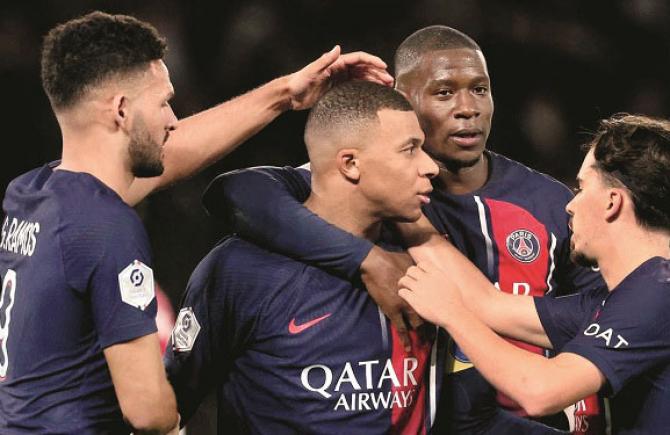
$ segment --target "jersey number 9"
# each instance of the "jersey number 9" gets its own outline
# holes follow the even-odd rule
[[[11,311],[14,303],[16,284],[16,273],[13,269],[8,269],[2,284],[2,292],[0,296],[0,381],[5,379],[8,367],[8,359],[7,342],[9,334],[9,329],[11,318]]]

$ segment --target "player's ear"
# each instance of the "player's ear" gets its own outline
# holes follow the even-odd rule
[[[115,94],[112,100],[112,109],[115,123],[117,127],[125,130],[128,126],[128,100],[126,96],[122,94]]]
[[[608,191],[608,201],[607,207],[605,213],[605,217],[608,222],[615,220],[619,216],[623,209],[625,200],[624,195],[622,189],[617,188],[613,188]]]
[[[357,183],[360,177],[359,158],[359,150],[352,148],[345,148],[339,150],[337,154],[337,161],[338,169],[342,175],[352,182]]]

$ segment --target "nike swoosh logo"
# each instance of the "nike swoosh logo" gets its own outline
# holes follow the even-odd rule
[[[309,328],[315,325],[329,317],[332,313],[328,313],[328,314],[296,326],[295,317],[291,320],[288,326],[288,330],[290,334],[296,334],[300,333]]]

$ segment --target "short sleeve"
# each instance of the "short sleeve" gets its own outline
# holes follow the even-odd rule
[[[157,331],[155,320],[157,309],[148,238],[141,222],[132,209],[124,205],[101,208],[105,213],[92,213],[66,222],[66,229],[62,232],[63,260],[66,279],[71,288],[90,301],[92,317],[101,347],[105,348],[115,344],[132,340]]]
[[[542,325],[555,351],[560,352],[564,345],[572,339],[578,332],[585,319],[593,310],[597,306],[599,298],[604,298],[605,294],[603,291],[594,290],[592,291],[553,298],[543,297],[534,297],[535,306]]]
[[[609,394],[615,395],[632,379],[660,364],[667,364],[670,360],[670,326],[668,288],[653,285],[636,288],[625,288],[614,290],[600,311],[595,314],[578,332],[575,338],[563,346],[563,351],[577,354],[587,359],[597,366],[606,378],[610,388]]]

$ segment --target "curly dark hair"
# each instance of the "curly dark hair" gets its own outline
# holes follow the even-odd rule
[[[41,74],[43,87],[54,108],[67,108],[76,103],[90,86],[98,84],[116,74],[132,73],[146,67],[150,61],[162,59],[167,49],[166,41],[152,25],[130,16],[122,15],[113,15],[96,11],[61,24],[50,30],[44,40],[41,61]]]
[[[480,47],[471,37],[460,31],[450,27],[442,25],[433,25],[418,30],[410,35],[400,44],[395,53],[394,58],[394,69],[396,77],[412,69],[420,57],[425,53],[440,50],[465,48],[477,51],[481,51]]]
[[[618,114],[600,122],[600,126],[593,139],[587,146],[594,149],[595,166],[608,185],[623,186],[631,193],[637,219],[639,223],[649,228],[670,231],[670,121],[638,115]]]

